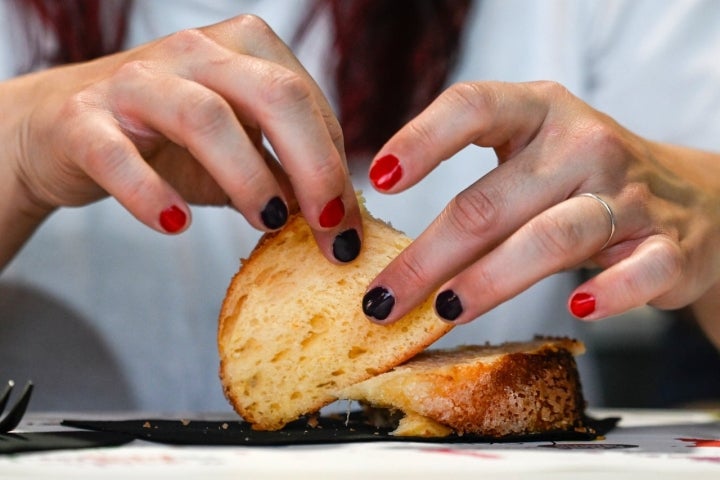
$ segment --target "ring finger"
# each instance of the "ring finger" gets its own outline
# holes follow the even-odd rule
[[[438,315],[445,320],[458,324],[465,323],[525,290],[543,278],[574,266],[598,253],[610,236],[610,224],[607,209],[595,199],[585,196],[577,196],[561,202],[533,218],[489,253],[449,281],[439,289],[435,304]],[[615,232],[614,240],[618,238],[619,232]],[[605,200],[612,209],[612,202]]]

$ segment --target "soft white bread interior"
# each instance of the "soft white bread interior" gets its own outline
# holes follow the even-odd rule
[[[453,433],[498,437],[554,431],[566,431],[581,427],[585,406],[574,356],[585,351],[581,342],[565,338],[539,338],[533,341],[509,343],[495,346],[467,346],[449,350],[428,350],[388,372],[338,390],[335,394],[342,398],[357,400],[370,406],[404,413],[393,434],[413,436],[443,436]],[[375,413],[371,418],[392,418]]]
[[[439,320],[434,313],[430,299],[396,323],[386,326],[374,325],[362,314],[361,303],[365,289],[376,274],[410,243],[409,238],[363,211],[364,238],[361,252],[357,259],[345,265],[334,265],[322,256],[304,219],[299,215],[293,216],[281,231],[264,236],[230,283],[220,314],[218,340],[220,359],[220,375],[225,394],[237,412],[257,430],[275,430],[305,414],[314,412],[336,399],[337,391],[384,372],[414,356],[450,330],[451,326]]]

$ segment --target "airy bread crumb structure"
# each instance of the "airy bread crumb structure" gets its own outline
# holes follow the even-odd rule
[[[372,217],[363,209],[364,238],[362,251],[357,259],[345,265],[333,265],[322,256],[303,217],[295,214],[281,231],[265,235],[232,280],[220,311],[218,340],[221,382],[226,396],[238,413],[257,430],[276,430],[305,414],[315,412],[325,405],[337,399],[337,391],[382,373],[411,358],[446,333],[452,327],[436,318],[430,299],[393,325],[382,326],[371,323],[362,313],[361,302],[365,289],[374,276],[410,243],[410,239],[383,222]]]

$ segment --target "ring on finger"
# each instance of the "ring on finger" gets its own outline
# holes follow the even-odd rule
[[[590,193],[583,193],[578,195],[591,198],[599,202],[603,207],[606,211],[609,217],[610,225],[610,232],[608,238],[600,249],[601,250],[605,249],[610,243],[614,236],[616,229],[616,218],[614,213],[612,209],[608,203],[596,194]]]

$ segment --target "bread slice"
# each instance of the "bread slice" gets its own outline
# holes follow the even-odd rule
[[[226,396],[238,413],[257,430],[276,430],[304,414],[313,413],[334,400],[341,389],[386,371],[414,356],[450,330],[451,326],[436,318],[430,299],[396,323],[386,326],[374,325],[362,313],[361,302],[366,288],[375,275],[410,243],[410,239],[383,222],[372,217],[363,209],[364,240],[361,253],[356,260],[344,265],[333,265],[321,255],[307,224],[300,214],[293,216],[281,231],[264,236],[230,283],[220,314],[218,338],[221,382]]]
[[[393,434],[413,436],[444,436],[454,432],[459,435],[468,434],[500,438],[506,436],[570,430],[581,426],[585,408],[580,381],[573,356],[585,351],[581,342],[565,338],[547,339],[539,338],[533,341],[509,343],[496,346],[468,346],[447,350],[426,351],[388,372],[338,390],[335,394],[342,398],[357,400],[375,407],[400,411],[405,414]]]

